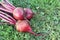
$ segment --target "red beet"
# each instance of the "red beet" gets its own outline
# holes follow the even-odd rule
[[[15,19],[19,20],[23,20],[24,18],[24,14],[23,9],[24,8],[18,7],[13,11],[13,15]]]
[[[16,30],[18,30],[20,32],[28,32],[36,36],[40,36],[42,34],[37,34],[33,32],[29,24],[26,20],[20,21],[21,20],[17,21],[16,26]]]
[[[26,16],[27,19],[31,19],[33,17],[33,13],[31,9],[29,8],[24,8],[24,9]]]

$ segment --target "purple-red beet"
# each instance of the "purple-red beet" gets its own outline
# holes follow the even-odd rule
[[[24,8],[24,9],[26,16],[27,19],[31,19],[33,17],[33,13],[31,9],[29,8]]]
[[[19,20],[23,20],[24,18],[24,12],[23,8],[19,7],[18,7],[13,11],[13,15],[15,19]]]
[[[40,36],[42,34],[37,34],[33,32],[29,23],[25,20],[21,21],[22,20],[18,20],[15,26],[16,27],[16,31],[17,30],[20,32],[28,32],[36,36]]]

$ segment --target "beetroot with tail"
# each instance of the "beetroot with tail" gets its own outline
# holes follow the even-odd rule
[[[15,26],[16,27],[16,31],[17,30],[20,32],[28,32],[36,36],[40,36],[42,34],[37,34],[33,32],[29,23],[25,20],[21,21],[22,20],[18,20]]]

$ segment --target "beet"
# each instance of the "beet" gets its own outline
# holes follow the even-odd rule
[[[22,20],[18,20],[15,26],[16,26],[16,30],[18,30],[20,32],[28,32],[36,36],[40,36],[42,34],[37,34],[33,32],[29,23],[25,20],[21,21]]]
[[[23,20],[24,18],[24,13],[23,8],[19,7],[18,7],[13,11],[13,15],[15,19],[19,20]]]
[[[33,17],[33,13],[31,9],[29,8],[24,8],[24,9],[26,16],[27,19],[31,19]]]

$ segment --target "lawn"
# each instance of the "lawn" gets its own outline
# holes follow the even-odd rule
[[[25,7],[30,8],[31,8],[35,14],[31,20],[30,19],[30,23],[34,32],[39,33],[41,33],[45,35],[43,36],[35,36],[29,33],[25,33],[19,32],[15,29],[13,25],[3,24],[5,25],[0,25],[0,40],[60,40],[60,0],[9,0],[11,4],[12,3],[14,6],[19,7],[27,8]]]

